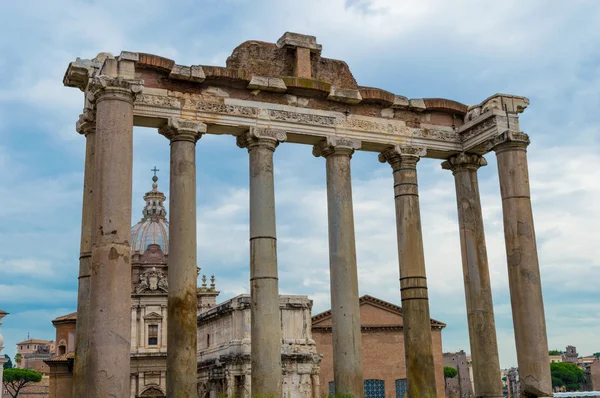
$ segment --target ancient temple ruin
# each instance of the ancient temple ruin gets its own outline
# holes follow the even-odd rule
[[[86,102],[76,127],[87,141],[78,312],[87,315],[78,322],[74,390],[86,388],[88,397],[125,396],[129,393],[130,303],[130,238],[133,125],[155,128],[171,142],[168,299],[167,397],[193,397],[197,389],[196,282],[196,211],[195,146],[203,134],[224,134],[237,136],[237,145],[248,150],[250,173],[251,394],[282,394],[281,329],[278,286],[273,173],[273,156],[278,144],[292,142],[311,146],[314,156],[325,158],[329,231],[334,376],[336,392],[362,397],[363,386],[358,293],[350,165],[355,150],[377,152],[381,162],[390,164],[395,182],[389,193],[396,205],[401,297],[404,323],[408,397],[437,396],[433,366],[427,284],[420,222],[417,163],[421,157],[441,159],[443,168],[451,170],[455,177],[467,307],[476,396],[502,396],[490,282],[476,170],[487,163],[483,155],[496,152],[503,208],[510,291],[522,391],[529,396],[548,396],[552,394],[541,286],[529,190],[526,150],[530,138],[520,130],[518,116],[530,102],[525,97],[497,94],[471,106],[443,98],[410,99],[378,88],[359,86],[345,62],[321,57],[322,49],[315,37],[287,32],[275,43],[247,41],[235,48],[224,67],[197,65],[185,66],[158,55],[123,51],[117,56],[102,52],[92,60],[77,59],[69,65],[63,84],[81,89]]]

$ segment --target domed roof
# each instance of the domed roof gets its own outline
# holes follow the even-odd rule
[[[166,197],[162,192],[158,191],[158,186],[157,184],[158,178],[155,174],[153,177],[152,191],[145,193],[144,200],[146,204],[142,212],[143,216],[140,222],[134,225],[131,230],[131,242],[132,252],[138,251],[143,253],[150,244],[158,244],[164,253],[168,255],[168,234],[169,228],[164,205]],[[153,171],[157,172],[156,167]]]

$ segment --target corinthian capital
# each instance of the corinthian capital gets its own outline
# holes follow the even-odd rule
[[[515,148],[525,148],[529,145],[530,141],[528,135],[522,132],[505,131],[505,132],[491,139],[485,143],[485,147],[488,152],[492,150],[497,151],[503,149],[512,147]]]
[[[104,75],[93,77],[88,86],[88,92],[93,93],[93,101],[96,103],[105,99],[120,100],[132,103],[134,102],[136,96],[142,92],[144,83],[143,80],[135,79],[124,79],[120,77],[112,77]]]
[[[420,158],[426,155],[427,151],[425,147],[418,147],[395,145],[386,149],[379,154],[378,158],[381,163],[389,163],[394,169],[404,164],[408,167],[415,167]]]
[[[313,150],[312,152],[315,157],[319,157],[321,156],[325,158],[333,154],[336,155],[345,155],[351,157],[355,150],[361,149],[361,142],[337,137],[327,137],[327,138],[318,143],[313,146]]]
[[[89,133],[94,133],[96,128],[95,110],[91,109],[86,109],[83,113],[79,115],[79,119],[76,123],[76,130],[79,134],[86,135]]]
[[[287,138],[287,134],[282,130],[258,127],[252,127],[250,130],[237,137],[236,142],[239,148],[247,148],[249,151],[254,148],[259,147],[265,147],[270,150],[274,151],[280,142],[284,142]]]
[[[451,170],[453,174],[463,171],[468,170],[477,170],[479,167],[487,165],[487,161],[480,155],[462,152],[449,158],[441,164],[442,168],[446,170]]]
[[[172,142],[179,141],[187,141],[196,143],[207,130],[206,124],[197,121],[178,118],[169,118],[167,123],[159,129],[159,133],[164,136]]]

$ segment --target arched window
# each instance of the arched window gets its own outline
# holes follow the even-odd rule
[[[370,379],[368,380],[364,380],[364,394],[365,398],[385,398],[385,384],[383,380]]]
[[[59,345],[58,350],[58,355],[62,355],[66,353],[66,346],[64,345]]]
[[[396,398],[402,398],[406,396],[407,394],[407,380],[405,379],[397,379],[395,382]]]

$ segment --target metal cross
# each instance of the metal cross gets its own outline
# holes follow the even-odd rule
[[[157,166],[154,166],[154,168],[150,170],[154,172],[154,176],[156,176],[156,172],[161,171],[155,167]]]

